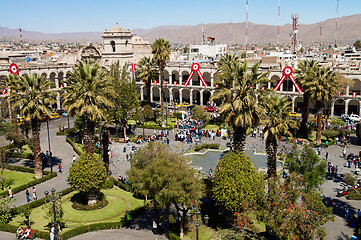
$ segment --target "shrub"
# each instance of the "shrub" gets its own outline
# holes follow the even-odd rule
[[[342,181],[349,185],[354,186],[356,182],[356,178],[350,173],[346,173],[343,178],[342,180],[344,180]]]
[[[361,200],[361,193],[357,191],[350,191],[348,194],[347,199],[352,200]]]
[[[327,139],[331,139],[329,138],[333,139],[340,134],[340,132],[336,130],[333,130],[327,129],[322,131],[322,135],[326,137]]]
[[[114,185],[115,185],[124,190],[128,192],[130,192],[131,188],[128,184],[123,183],[123,182],[116,179],[113,179]]]
[[[356,135],[360,140],[361,138],[361,123],[357,123],[356,128]]]
[[[216,143],[206,143],[198,145],[193,148],[195,152],[196,151],[199,151],[205,148],[208,149],[219,149],[220,144]]]
[[[169,235],[169,239],[172,240],[180,240],[181,238],[179,236],[172,232],[170,232]]]
[[[71,202],[73,202],[72,207],[77,210],[86,210],[84,211],[95,210],[100,209],[108,205],[108,201],[106,199],[105,195],[101,193],[100,194],[98,197],[98,202],[92,205],[87,205],[87,197],[80,193],[76,193],[71,199]]]
[[[108,178],[103,184],[102,188],[105,189],[109,189],[113,188],[114,184],[114,178]]]
[[[57,134],[55,135],[60,136],[67,135],[67,132],[63,131],[59,131],[55,133]]]
[[[67,141],[73,148],[76,153],[80,156],[86,153],[83,146],[81,144],[77,143],[75,143],[72,139],[67,137],[66,139],[66,143]]]

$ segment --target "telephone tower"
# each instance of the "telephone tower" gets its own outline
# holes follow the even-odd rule
[[[291,47],[293,47],[293,52],[296,53],[298,43],[297,38],[299,22],[298,24],[299,16],[299,14],[293,14],[291,15],[292,21],[292,32],[290,32],[291,42]]]

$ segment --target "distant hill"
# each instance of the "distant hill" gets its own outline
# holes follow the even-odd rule
[[[131,32],[149,40],[151,42],[158,38],[163,38],[173,43],[186,43],[201,42],[202,38],[202,27],[204,27],[207,36],[211,36],[216,38],[216,42],[221,43],[230,43],[230,23],[210,23],[193,26],[161,26],[149,29],[133,29]],[[318,23],[310,24],[300,24],[299,29],[298,40],[305,42],[319,42],[321,37],[321,42],[333,42],[335,38],[335,18]],[[102,32],[85,32],[63,33],[46,33],[23,30],[23,38],[31,40],[57,40],[91,42],[102,42]],[[361,39],[361,14],[341,17],[338,20],[338,32],[337,37],[338,41],[353,41],[357,39]],[[256,24],[249,22],[248,37],[249,43],[277,43],[277,26],[261,24]],[[232,23],[232,42],[245,43],[245,35],[246,25],[244,21],[241,23]],[[291,24],[280,26],[280,40],[282,44],[290,41],[289,33],[291,30]],[[0,27],[0,36],[8,36],[18,38],[19,34],[18,29],[11,29]],[[320,37],[320,27],[322,27],[322,33]]]

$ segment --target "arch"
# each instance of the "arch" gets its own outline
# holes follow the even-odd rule
[[[173,99],[171,99],[171,102],[175,102],[179,103],[180,101],[180,90],[177,88],[173,88],[172,91],[172,95]]]
[[[192,103],[189,104],[193,105],[191,104],[200,105],[201,105],[200,96],[200,91],[196,89],[195,88],[192,92]]]
[[[152,89],[152,95],[150,96],[153,96],[153,101],[160,101],[160,89],[157,87],[153,86]]]
[[[173,82],[172,84],[176,83],[175,84],[175,85],[179,85],[180,84],[179,79],[179,72],[175,70],[174,69],[171,73],[172,77],[172,82]]]
[[[349,87],[350,94],[353,94],[351,93],[356,92],[357,95],[360,96],[361,87],[361,83],[360,79],[355,78],[351,80],[353,83],[353,85]]]
[[[303,104],[304,100],[303,97],[296,97],[295,100],[294,107],[294,111],[298,113],[301,113],[303,109]]]
[[[195,72],[192,77],[191,83],[190,81],[191,86],[201,86],[200,78],[199,77],[197,73]]]
[[[189,104],[190,98],[190,90],[185,88],[182,90],[182,102],[188,102]]]
[[[51,88],[54,88],[56,86],[55,83],[56,73],[52,72],[51,71],[49,78],[51,82]]]
[[[203,94],[203,103],[204,105],[208,105],[211,95],[211,92],[209,91],[204,91]]]
[[[209,72],[205,72],[202,74],[205,81],[210,88],[211,85],[211,74]]]
[[[63,82],[64,74],[61,70],[58,74],[58,80],[57,78],[58,83],[57,81],[58,85],[58,89],[59,88],[63,87]]]
[[[167,84],[168,83],[169,85],[169,72],[166,70],[164,70],[164,76],[163,74],[164,78],[164,82]]]
[[[359,115],[360,104],[358,100],[355,100],[353,99],[349,101],[348,104],[348,112],[349,116],[351,114],[357,114]]]
[[[340,116],[341,115],[345,113],[345,107],[346,101],[345,103],[344,99],[339,98],[335,100],[334,105],[334,115]]]
[[[113,41],[111,41],[110,44],[112,48],[112,51],[115,52],[116,51],[115,42]]]
[[[277,85],[280,79],[280,77],[276,75],[273,75],[271,78],[272,82],[271,80],[271,88],[275,88]]]
[[[282,82],[283,90],[281,91],[292,92],[293,90],[293,83],[289,77],[287,76],[283,83]]]
[[[44,71],[41,75],[44,79],[45,81],[47,79],[47,75]]]
[[[169,88],[163,88],[163,93],[164,93],[163,97],[163,101],[167,103],[171,102],[170,101],[170,92]]]
[[[183,72],[182,70],[182,84],[184,85],[188,78],[190,73],[188,71],[184,70]]]

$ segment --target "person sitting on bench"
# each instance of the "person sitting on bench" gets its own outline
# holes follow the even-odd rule
[[[30,234],[31,229],[30,226],[28,226],[24,233],[24,236],[23,234],[22,239],[26,239]]]

